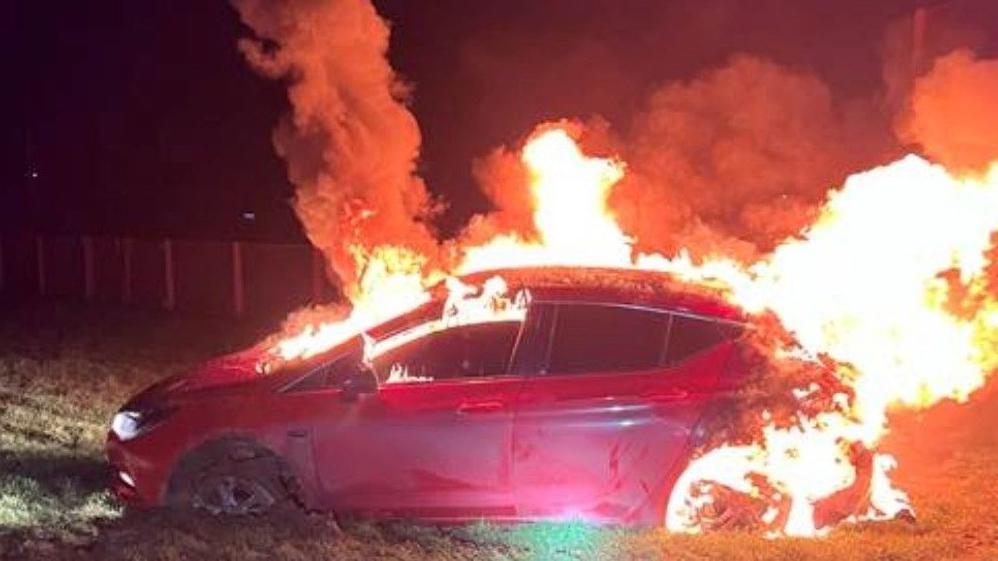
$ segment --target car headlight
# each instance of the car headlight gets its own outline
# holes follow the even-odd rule
[[[115,414],[111,423],[111,431],[115,433],[120,440],[125,441],[135,438],[155,428],[173,412],[176,408],[156,408],[140,410],[122,410]]]

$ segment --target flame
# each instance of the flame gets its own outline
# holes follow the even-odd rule
[[[534,136],[524,147],[522,159],[530,173],[530,189],[535,202],[534,221],[540,234],[540,240],[529,241],[515,234],[498,236],[482,246],[465,249],[463,259],[453,273],[463,274],[499,268],[539,265],[574,265],[628,267],[631,263],[631,240],[625,236],[608,210],[607,203],[611,188],[624,175],[624,165],[619,160],[587,157],[567,132],[559,128],[551,128]],[[349,317],[335,321],[308,322],[297,334],[282,338],[271,351],[283,361],[305,359],[327,350],[400,314],[413,310],[431,298],[425,288],[447,275],[436,272],[425,276],[422,271],[427,259],[408,248],[397,246],[378,246],[369,252],[359,247],[350,248],[361,274],[356,293],[348,296],[353,305]],[[457,288],[458,284],[447,282],[450,290]]]
[[[374,341],[365,337],[364,362],[371,366],[378,357],[407,343],[446,329],[460,325],[471,325],[504,321],[523,322],[529,305],[529,292],[521,289],[511,299],[508,295],[508,287],[502,277],[494,276],[483,282],[480,290],[453,277],[446,278],[448,294],[441,317],[414,326],[391,335],[380,341]],[[424,382],[434,381],[434,377],[411,375],[406,365],[396,363],[391,365],[385,384]]]
[[[406,366],[397,363],[392,365],[389,371],[389,375],[385,383],[388,384],[415,383],[432,382],[435,378],[428,376],[420,376],[410,375]]]
[[[998,169],[983,180],[953,178],[943,168],[911,155],[896,163],[851,177],[842,189],[832,194],[817,224],[800,239],[781,245],[770,259],[753,267],[755,285],[738,299],[747,307],[772,309],[793,332],[804,347],[857,367],[860,375],[855,384],[861,417],[871,419],[869,438],[877,437],[885,406],[895,403],[916,407],[930,406],[945,397],[962,401],[984,382],[984,373],[993,368],[995,357],[979,340],[994,309],[987,305],[962,318],[947,310],[949,287],[939,275],[948,271],[957,271],[961,284],[982,291],[992,233],[998,228]]]
[[[523,147],[522,158],[530,177],[529,185],[534,205],[533,222],[539,233],[539,240],[529,241],[515,234],[500,236],[481,246],[466,249],[463,261],[456,271],[462,274],[504,267],[519,267],[539,265],[561,265],[631,267],[631,239],[624,234],[608,209],[607,203],[612,188],[624,175],[625,165],[619,160],[585,156],[567,131],[553,127],[536,135]]]
[[[427,259],[409,249],[395,246],[379,246],[369,253],[358,247],[353,247],[351,252],[358,266],[358,270],[362,271],[356,294],[350,295],[352,306],[348,316],[336,321],[323,321],[309,322],[295,335],[281,338],[271,349],[271,353],[280,359],[286,361],[308,358],[329,349],[398,315],[414,309],[430,300],[430,294],[424,289],[428,281],[421,271]]]
[[[673,257],[654,254],[634,255],[633,240],[621,230],[608,206],[609,193],[625,172],[625,164],[617,159],[586,156],[566,130],[548,127],[528,139],[521,156],[529,173],[536,237],[513,233],[497,236],[481,246],[465,248],[454,274],[506,267],[541,265],[604,266],[662,271],[689,281],[723,287],[728,298],[750,313],[773,313],[796,338],[801,349],[784,349],[785,353],[829,358],[838,365],[834,375],[849,392],[836,394],[819,413],[799,413],[791,424],[778,424],[763,411],[761,437],[749,444],[725,444],[701,453],[682,474],[668,503],[665,525],[674,531],[697,532],[710,528],[701,515],[709,507],[717,509],[720,492],[739,494],[762,506],[751,514],[771,535],[819,536],[840,519],[863,520],[893,517],[910,508],[907,494],[891,485],[889,474],[896,461],[875,449],[888,428],[888,413],[893,407],[925,408],[945,399],[966,400],[998,364],[998,303],[988,291],[986,253],[998,228],[998,164],[981,177],[959,177],[914,155],[850,177],[841,188],[830,193],[817,222],[758,262],[746,266],[721,255],[695,263],[685,251]],[[274,345],[274,353],[288,360],[312,356],[430,299],[426,287],[444,273],[426,274],[424,257],[400,246],[353,251],[363,275],[348,318],[312,325]],[[501,278],[472,288],[451,278],[445,317],[383,347],[457,323],[522,319],[525,296],[508,299]],[[829,520],[818,515],[838,498],[857,489],[859,509]],[[802,401],[813,389],[804,387],[793,395]],[[408,379],[400,369],[395,378]]]
[[[378,357],[407,343],[446,329],[458,326],[507,321],[520,322],[524,321],[529,303],[529,293],[522,289],[516,292],[511,299],[508,295],[508,288],[504,280],[498,276],[493,276],[484,282],[480,288],[466,284],[453,277],[448,277],[445,282],[448,294],[441,316],[413,326],[391,335],[380,341],[369,341],[364,350],[366,363],[370,364]],[[398,374],[404,378],[403,372]],[[389,381],[395,381],[391,376]]]
[[[699,481],[746,481],[750,474],[760,474],[791,501],[791,515],[779,532],[794,535],[816,535],[827,529],[816,526],[813,513],[816,502],[854,484],[855,471],[849,459],[849,444],[858,443],[873,448],[887,431],[887,414],[892,407],[926,408],[946,398],[964,402],[996,366],[994,300],[986,293],[986,254],[998,225],[998,166],[983,178],[955,178],[943,168],[913,155],[894,163],[850,177],[841,190],[831,193],[818,221],[799,237],[778,247],[769,258],[743,270],[717,264],[699,269],[687,260],[672,262],[658,260],[655,264],[692,280],[723,276],[734,300],[749,311],[772,310],[807,352],[828,356],[844,366],[837,373],[855,395],[845,410],[828,412],[814,419],[801,418],[798,426],[787,429],[766,428],[764,443],[735,449],[719,448],[694,461],[670,502],[667,527],[679,531],[702,530],[692,511],[706,499],[689,494]],[[907,496],[892,486],[886,473],[896,464],[889,455],[875,457],[869,495],[870,509],[856,519],[889,518],[909,508]],[[956,315],[951,304],[952,281],[945,281],[945,273],[955,273],[957,286],[977,298],[977,304]]]

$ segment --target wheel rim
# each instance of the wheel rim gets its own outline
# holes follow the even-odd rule
[[[689,484],[689,498],[681,503],[673,504],[671,496],[668,509],[675,509],[678,517],[672,520],[674,530],[695,533],[708,531],[747,530],[751,529],[772,530],[784,524],[789,510],[789,503],[772,489],[763,495],[773,500],[768,502],[764,497],[735,489],[719,482],[707,480],[698,480]],[[669,525],[671,512],[667,512],[666,525]],[[684,490],[676,489],[672,491],[674,495]]]
[[[202,508],[214,514],[238,515],[259,514],[268,510],[276,502],[273,494],[263,485],[254,479],[230,475],[222,475],[205,478],[201,481],[194,496],[194,507]]]

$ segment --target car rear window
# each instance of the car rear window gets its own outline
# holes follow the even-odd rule
[[[588,372],[628,371],[657,367],[661,362],[668,326],[668,314],[635,308],[589,304],[564,304],[557,307],[548,361],[547,372],[554,374]]]
[[[670,333],[666,361],[669,365],[676,364],[702,351],[715,346],[729,337],[717,322],[701,318],[674,314],[672,327]]]

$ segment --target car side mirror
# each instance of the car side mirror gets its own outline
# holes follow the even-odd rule
[[[369,367],[365,365],[358,365],[356,369],[348,376],[344,379],[341,385],[343,401],[356,401],[360,395],[376,393],[378,389],[378,380],[374,371]]]

